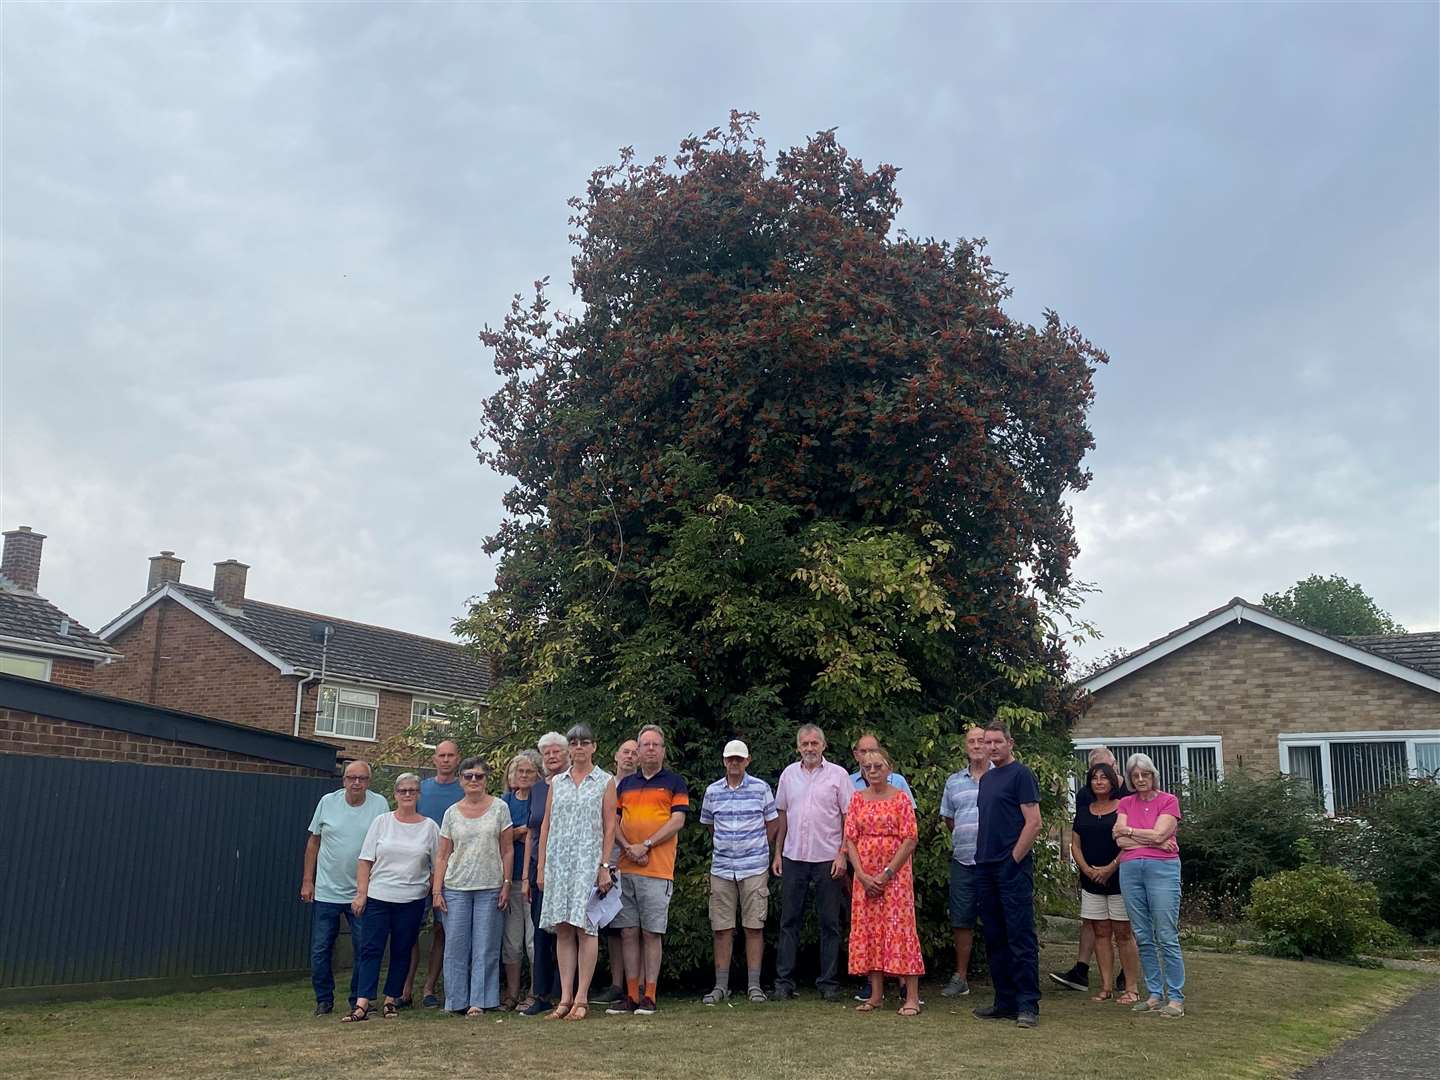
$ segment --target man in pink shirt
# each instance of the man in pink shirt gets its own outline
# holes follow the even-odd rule
[[[801,928],[812,885],[820,928],[821,971],[815,983],[825,1001],[840,1001],[838,978],[841,906],[844,900],[843,882],[846,866],[843,844],[844,819],[854,789],[846,769],[825,759],[826,738],[818,725],[806,724],[797,731],[797,748],[800,760],[786,767],[778,782],[775,805],[779,814],[772,873],[782,883],[782,906],[774,1000],[784,1000],[795,996],[794,974]]]

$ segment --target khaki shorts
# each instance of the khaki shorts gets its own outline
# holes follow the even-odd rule
[[[713,931],[733,930],[736,926],[737,908],[741,925],[747,929],[760,929],[764,927],[768,911],[768,870],[740,880],[710,876],[709,918]]]
[[[1123,898],[1121,894],[1105,895],[1097,894],[1081,890],[1080,918],[1095,921],[1129,921]]]

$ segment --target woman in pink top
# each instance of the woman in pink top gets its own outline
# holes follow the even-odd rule
[[[1119,870],[1121,891],[1138,948],[1149,997],[1133,1006],[1136,1012],[1155,1012],[1170,1019],[1184,1016],[1184,966],[1179,943],[1178,919],[1181,890],[1180,861],[1175,832],[1182,813],[1175,795],[1159,790],[1158,775],[1153,761],[1147,754],[1135,753],[1126,762],[1126,771],[1132,793],[1119,801],[1113,835],[1121,850]]]

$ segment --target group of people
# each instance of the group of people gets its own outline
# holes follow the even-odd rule
[[[317,1016],[334,1011],[333,949],[341,918],[349,919],[356,955],[345,1022],[367,1021],[380,992],[380,965],[387,947],[391,958],[379,1010],[387,1019],[411,1003],[421,926],[432,910],[435,934],[421,1004],[439,1008],[435,981],[443,966],[445,1009],[467,1016],[501,1008],[553,1020],[582,1021],[600,1004],[609,1015],[654,1014],[679,838],[691,808],[686,781],[665,764],[665,733],[649,724],[615,751],[613,773],[599,766],[591,728],[579,723],[565,734],[550,732],[508,762],[499,795],[490,793],[488,766],[447,741],[437,746],[430,780],[405,772],[394,782],[395,810],[369,788],[370,768],[363,760],[346,764],[343,789],[321,798],[311,821],[301,899],[313,903],[312,970]],[[742,930],[748,1001],[794,998],[801,927],[812,906],[819,922],[819,993],[839,1001],[842,925],[848,917],[848,972],[863,979],[857,1011],[880,1009],[887,976],[902,984],[901,1016],[920,1014],[919,979],[925,971],[917,929],[911,859],[920,834],[913,794],[874,734],[856,740],[854,773],[827,758],[824,732],[811,723],[797,731],[797,759],[782,771],[775,788],[749,772],[750,749],[736,738],[720,750],[724,773],[704,790],[699,820],[713,836],[708,896],[716,975],[703,1004],[718,1005],[741,990],[730,986],[736,930]],[[1081,878],[1085,938],[1077,967],[1055,978],[1077,988],[1092,952],[1102,973],[1099,1001],[1115,1000],[1114,946],[1131,986],[1117,1000],[1165,1016],[1183,1016],[1183,968],[1178,947],[1178,802],[1159,788],[1154,763],[1142,754],[1127,762],[1128,791],[1107,751],[1095,752],[1078,805],[1070,844]],[[1033,846],[1040,834],[1039,787],[999,721],[966,732],[967,767],[947,778],[939,815],[952,839],[948,895],[957,969],[942,993],[964,995],[976,922],[985,934],[995,999],[973,1015],[1035,1027],[1039,1011],[1038,943],[1033,910]],[[782,890],[775,981],[768,995],[760,983],[772,878]],[[608,947],[611,984],[591,993],[602,935]],[[521,999],[522,957],[530,961],[530,993]],[[1149,993],[1139,998],[1137,959]]]

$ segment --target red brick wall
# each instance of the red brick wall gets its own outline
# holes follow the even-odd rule
[[[82,690],[94,690],[96,674],[96,664],[90,661],[76,658],[53,657],[51,668],[51,682],[60,685]]]
[[[274,762],[239,754],[42,716],[22,711],[0,709],[0,753],[134,763],[148,765],[301,776],[328,776],[327,772]]]
[[[1284,733],[1343,731],[1440,729],[1440,695],[1251,623],[1232,623],[1095,693],[1092,706],[1072,732],[1073,737],[1119,738],[1145,736],[1220,735],[1227,769],[1240,764],[1253,771],[1274,772],[1279,770],[1278,736]]]

